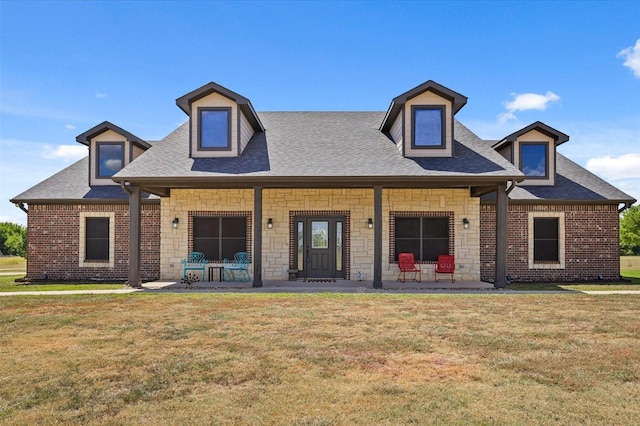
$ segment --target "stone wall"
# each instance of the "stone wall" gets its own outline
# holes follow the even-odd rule
[[[374,218],[373,189],[263,189],[263,228],[262,232],[263,248],[263,280],[286,280],[292,260],[290,246],[291,213],[304,214],[342,214],[348,211],[350,241],[344,242],[350,249],[347,257],[349,264],[345,266],[347,279],[355,279],[357,272],[365,273],[367,281],[373,279],[374,231],[367,226],[368,218]],[[396,280],[398,272],[397,266],[390,258],[390,236],[389,229],[391,212],[437,212],[446,211],[453,213],[453,227],[452,232],[456,262],[456,280],[480,280],[479,227],[479,199],[470,197],[467,189],[383,189],[383,255],[382,280]],[[253,212],[253,190],[191,190],[173,189],[170,197],[161,199],[161,278],[166,279],[178,279],[181,274],[180,260],[189,252],[189,216],[194,212]],[[425,264],[425,280],[433,279],[433,264]],[[471,222],[470,229],[464,229],[462,223],[464,216]],[[179,226],[175,229],[170,226],[175,217],[179,218]],[[273,229],[266,229],[267,218],[273,219]]]

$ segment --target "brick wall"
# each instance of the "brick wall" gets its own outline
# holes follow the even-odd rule
[[[615,280],[620,278],[619,247],[619,216],[616,205],[521,205],[509,204],[507,242],[507,274],[511,276],[513,281],[573,281],[596,280],[600,274],[606,280]],[[542,213],[564,215],[564,268],[547,265],[543,267],[530,267],[529,216]],[[480,242],[481,252],[481,276],[483,280],[493,281],[495,272],[495,205],[480,205],[481,233]]]
[[[48,205],[30,204],[28,218],[28,236],[27,279],[41,279],[46,274],[49,279],[70,280],[107,279],[126,279],[128,275],[129,243],[129,208],[127,204],[93,205]],[[80,213],[96,213],[114,213],[115,228],[113,268],[107,265],[102,267],[81,267],[80,251]],[[160,208],[159,204],[146,204],[142,204],[141,219],[141,279],[146,280],[158,279],[160,275]]]

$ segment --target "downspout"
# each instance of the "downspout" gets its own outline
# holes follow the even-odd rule
[[[629,209],[632,205],[633,204],[629,202],[625,202],[622,207],[621,206],[618,210],[618,213],[621,214],[624,210]]]
[[[15,206],[20,209],[27,214],[28,214],[28,210],[24,205],[24,203],[15,203]]]
[[[515,178],[511,180],[511,185],[506,189],[505,194],[508,196],[511,191],[515,188],[516,184]]]
[[[130,196],[132,193],[132,192],[126,185],[125,181],[124,180],[120,182],[120,185],[124,191],[128,193]]]

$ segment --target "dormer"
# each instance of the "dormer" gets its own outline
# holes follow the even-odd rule
[[[252,136],[257,132],[263,132],[264,128],[251,104],[248,99],[215,83],[211,82],[177,99],[176,103],[189,117],[190,141],[189,156],[193,158],[236,157],[242,153]]]
[[[556,160],[556,147],[569,140],[569,136],[538,121],[510,135],[493,145],[498,152],[523,172],[526,178],[520,185],[535,186],[550,186],[555,184]]]
[[[76,141],[89,147],[89,186],[116,185],[111,177],[152,146],[145,141],[109,122],[105,121],[76,137]]]
[[[454,123],[454,115],[468,102],[466,97],[443,86],[430,80],[393,99],[381,126],[380,130],[391,137],[404,157],[453,157]]]

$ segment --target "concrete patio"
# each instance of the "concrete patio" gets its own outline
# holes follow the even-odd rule
[[[414,282],[384,281],[382,289],[373,289],[373,281],[342,280],[330,281],[299,281],[263,281],[263,287],[253,287],[253,282],[227,281],[213,281],[195,282],[190,285],[174,281],[156,281],[143,283],[143,290],[168,291],[234,292],[241,293],[280,293],[284,292],[307,293],[329,292],[350,293],[433,293],[495,290],[493,284],[484,282],[451,282],[447,280]]]

